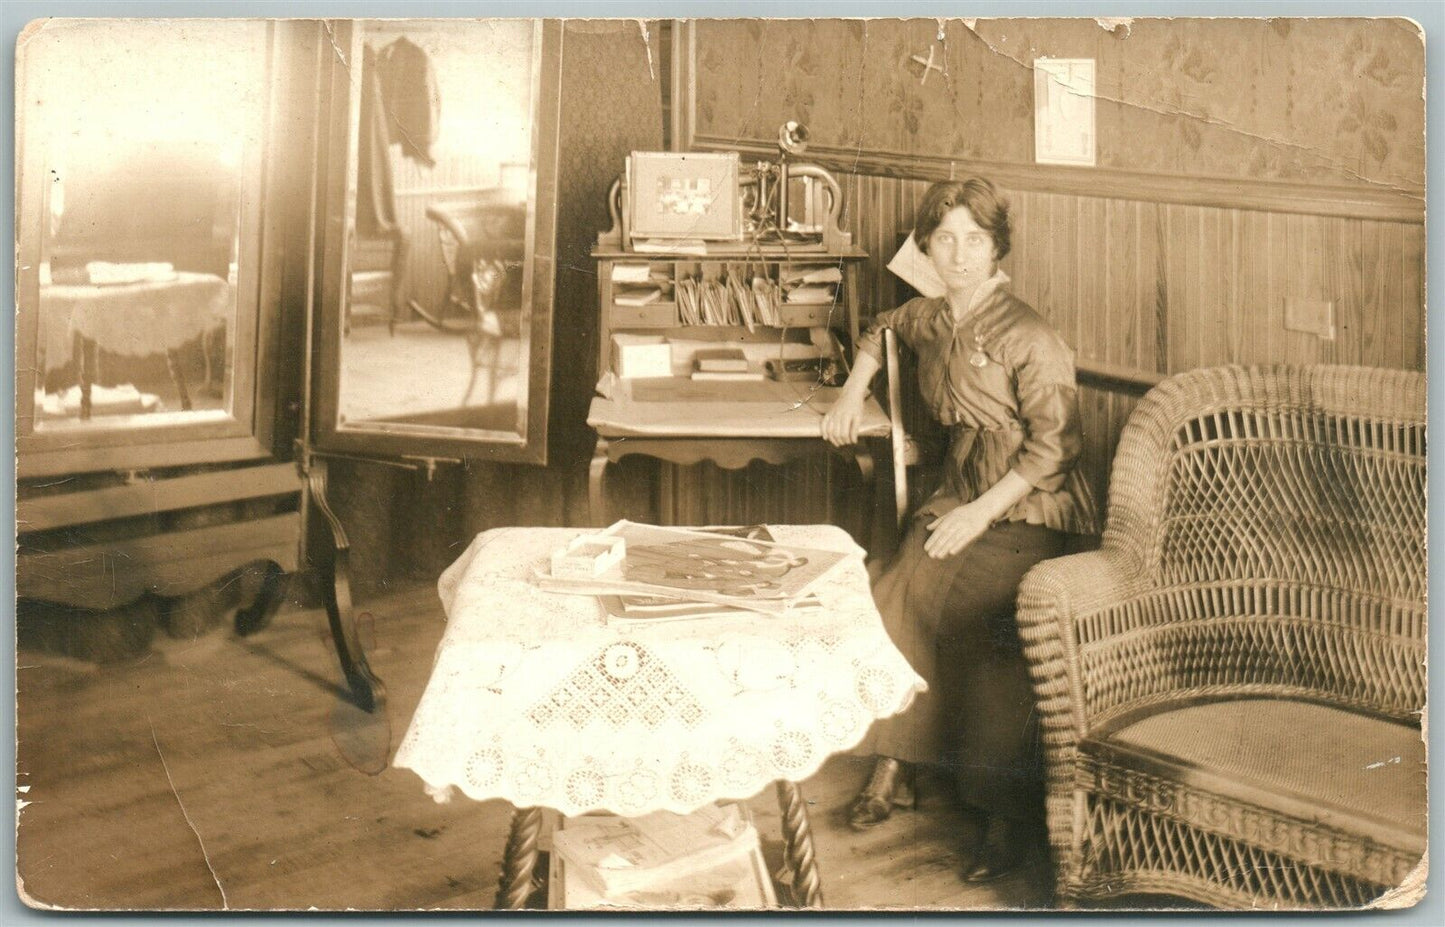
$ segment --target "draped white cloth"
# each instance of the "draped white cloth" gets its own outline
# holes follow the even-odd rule
[[[457,790],[474,800],[503,799],[519,807],[547,806],[570,816],[600,810],[632,817],[659,810],[687,814],[713,801],[750,797],[777,779],[801,780],[813,774],[830,755],[857,745],[873,721],[903,711],[926,685],[889,640],[873,603],[860,549],[844,531],[833,526],[772,526],[773,537],[781,545],[838,550],[851,554],[816,590],[823,608],[777,618],[760,615],[675,621],[642,627],[608,626],[596,597],[542,591],[527,577],[579,532],[575,529],[507,528],[483,532],[438,581],[449,624],[435,656],[432,675],[392,765],[415,771],[439,802]]]
[[[93,341],[104,351],[141,358],[176,348],[233,318],[235,307],[234,287],[225,279],[208,273],[178,272],[172,279],[107,285],[84,284],[43,286],[40,291],[42,336],[48,367],[59,367],[71,354],[71,337],[75,332]]]

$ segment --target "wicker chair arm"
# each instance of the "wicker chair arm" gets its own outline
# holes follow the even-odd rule
[[[1080,620],[1121,606],[1150,589],[1141,568],[1128,553],[1108,546],[1095,551],[1044,561],[1032,568],[1019,586],[1017,618],[1020,636],[1028,662],[1041,716],[1045,722],[1046,738],[1067,736],[1069,744],[1087,731],[1083,686],[1085,681],[1079,659]]]
[[[1147,590],[1142,569],[1126,551],[1107,546],[1095,551],[1044,561],[1032,568],[1021,583],[1017,603],[1017,623],[1034,690],[1046,771],[1046,805],[1051,852],[1061,878],[1071,878],[1075,858],[1072,851],[1074,780],[1077,745],[1088,730],[1083,674],[1079,656],[1079,621],[1093,615],[1121,606]]]

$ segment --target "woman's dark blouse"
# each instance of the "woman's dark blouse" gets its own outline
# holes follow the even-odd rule
[[[1002,520],[1027,522],[1074,533],[1097,534],[1097,515],[1092,495],[1075,467],[1082,448],[1073,352],[1042,316],[1006,290],[1006,278],[994,280],[995,286],[957,323],[945,298],[918,298],[875,317],[857,348],[882,361],[882,330],[890,327],[917,355],[920,392],[931,412],[950,430],[949,462],[941,486],[920,512],[937,515],[976,498],[1012,470],[1029,483],[1033,490],[1009,510]],[[981,367],[969,362],[980,351],[989,361]]]

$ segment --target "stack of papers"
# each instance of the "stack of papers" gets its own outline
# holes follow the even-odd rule
[[[641,306],[662,300],[671,286],[670,277],[663,271],[654,271],[649,264],[615,264],[612,269],[611,278],[614,288],[613,299],[616,304],[630,306]]]
[[[654,609],[663,599],[683,607],[672,611],[665,617],[712,617],[728,613],[717,606],[724,606],[735,614],[755,618],[760,614],[777,617],[816,607],[812,594],[848,556],[842,552],[778,545],[763,528],[686,530],[638,524],[623,520],[600,534],[623,539],[626,552],[620,564],[591,578],[570,578],[551,575],[548,565],[539,566],[532,579],[540,587],[550,591],[603,597],[603,609],[614,615],[620,609],[624,620],[640,620],[642,613],[626,614],[626,597],[645,597]],[[621,597],[623,602],[608,610],[608,597]]]
[[[624,818],[611,815],[588,815],[569,819],[553,836],[554,878],[560,876],[566,887],[565,906],[571,909],[601,905],[656,907],[762,907],[772,903],[771,883],[761,865],[758,834],[743,805],[711,805],[688,816],[659,812],[639,818]]]
[[[760,888],[750,860],[760,847],[757,831],[742,805],[714,804],[691,814],[673,814],[663,810],[643,817],[618,817],[611,814],[590,814],[570,819],[552,835],[552,857],[562,864],[568,884],[580,884],[590,899],[608,904],[658,905],[664,907],[726,907],[740,895],[757,894]],[[570,897],[567,907],[589,907]]]
[[[841,271],[834,265],[824,267],[795,269],[784,275],[782,282],[785,302],[796,304],[827,304],[835,301],[837,285],[842,281]]]
[[[600,596],[609,625],[637,626],[682,620],[747,616],[755,614],[746,609],[703,602],[690,602],[669,597],[636,595],[632,596]],[[821,602],[816,595],[810,594],[799,598],[791,607],[795,610],[821,609]]]

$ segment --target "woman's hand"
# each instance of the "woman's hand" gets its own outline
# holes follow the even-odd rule
[[[994,518],[988,508],[975,501],[957,507],[929,523],[927,527],[931,533],[924,543],[925,551],[932,559],[945,559],[961,552],[989,528]]]
[[[856,445],[863,418],[863,411],[869,383],[880,368],[880,362],[867,352],[860,352],[855,360],[846,382],[834,404],[822,418],[820,428],[822,438],[835,446]]]
[[[824,416],[821,423],[821,434],[824,439],[835,446],[856,444],[863,417],[864,403],[863,397],[853,395],[846,389]]]

